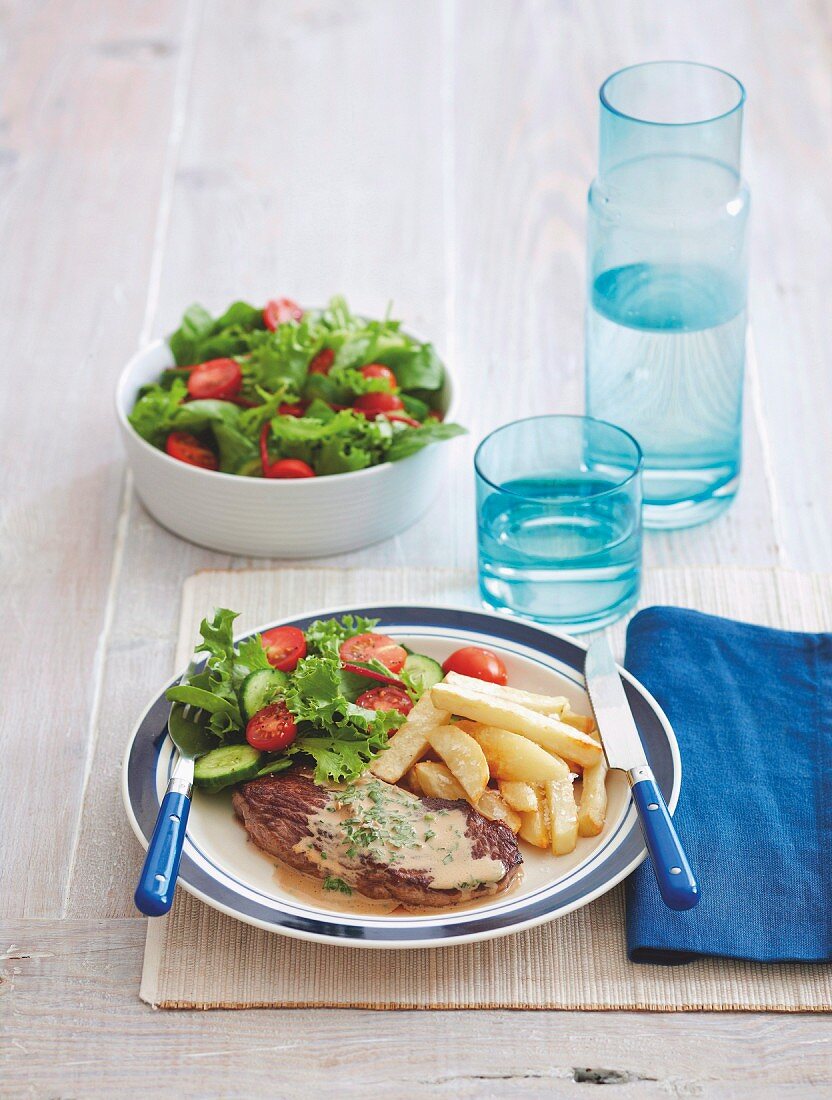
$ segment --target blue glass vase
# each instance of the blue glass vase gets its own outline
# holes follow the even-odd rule
[[[749,192],[739,172],[744,88],[733,76],[713,67],[685,62],[657,62],[630,67],[613,75],[602,85],[599,172],[589,191],[586,351],[586,413],[622,426],[637,439],[644,453],[645,526],[666,528],[687,527],[711,519],[729,506],[738,488],[741,460],[742,397],[745,353]]]

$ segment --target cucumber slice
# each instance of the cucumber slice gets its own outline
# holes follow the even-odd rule
[[[245,720],[249,721],[255,714],[274,699],[286,685],[286,675],[277,669],[261,669],[247,675],[240,688],[240,697]]]
[[[214,793],[228,786],[251,779],[257,776],[262,754],[247,744],[222,745],[201,757],[195,762],[194,779],[197,786],[208,793]]]
[[[407,656],[403,669],[410,681],[420,693],[428,690],[443,679],[444,673],[438,662],[424,655],[412,653]]]

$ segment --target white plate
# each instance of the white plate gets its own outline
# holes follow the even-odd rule
[[[624,775],[613,771],[608,780],[609,810],[601,836],[580,839],[573,854],[556,858],[521,841],[525,869],[521,884],[487,902],[431,914],[353,914],[289,893],[280,885],[274,864],[252,845],[233,815],[229,793],[211,796],[195,793],[180,870],[179,885],[208,904],[249,924],[299,938],[348,946],[386,948],[436,947],[505,935],[563,915],[599,897],[628,875],[644,858],[646,849]],[[582,673],[585,648],[576,641],[512,619],[466,610],[395,605],[328,610],[289,620],[304,629],[312,620],[350,613],[380,620],[379,629],[414,650],[442,660],[461,645],[484,645],[498,652],[507,666],[511,686],[568,697],[577,711],[590,714]],[[169,705],[164,697],[165,685],[146,709],[128,743],[123,774],[123,793],[129,821],[146,848],[174,761],[174,749],[165,732]],[[672,813],[678,799],[681,771],[677,742],[667,718],[646,690],[624,671],[625,689],[657,780]]]

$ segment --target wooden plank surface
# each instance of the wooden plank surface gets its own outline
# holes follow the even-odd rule
[[[584,196],[596,162],[597,86],[609,71],[636,60],[678,55],[724,65],[749,87],[746,163],[754,195],[754,356],[750,359],[743,489],[730,514],[699,530],[648,538],[647,564],[714,563],[830,568],[829,479],[830,315],[823,298],[832,266],[830,8],[807,1],[663,6],[658,0],[389,0],[147,0],[99,5],[86,0],[16,1],[1,12],[3,111],[0,127],[0,326],[16,381],[0,397],[4,523],[0,535],[9,624],[4,636],[4,793],[0,801],[0,912],[9,918],[0,951],[12,943],[2,986],[4,1095],[138,1095],[146,1088],[148,1064],[166,1066],[160,1095],[310,1095],[332,1087],[356,1097],[377,1084],[393,1095],[482,1096],[585,1095],[581,1067],[611,1071],[618,1095],[800,1096],[832,1085],[826,1021],[810,1018],[477,1013],[380,1016],[345,1012],[155,1014],[137,1001],[143,922],[133,918],[129,893],[140,855],[121,814],[118,783],[121,746],[146,695],[171,669],[180,585],[197,568],[252,565],[190,546],[156,527],[126,486],[109,405],[116,372],[139,340],[167,330],[191,299],[217,308],[233,297],[290,294],[312,303],[343,289],[358,307],[380,311],[391,297],[400,315],[439,342],[460,382],[470,438],[456,444],[438,511],[396,539],[331,564],[473,565],[472,449],[482,432],[529,409],[576,411],[581,408]],[[27,739],[33,697],[39,701],[37,754]]]
[[[360,1100],[371,1092],[388,1097],[495,1098],[592,1095],[591,1083],[614,1084],[613,1096],[629,1098],[801,1096],[832,1087],[829,1056],[832,1039],[826,1016],[534,1012],[372,1012],[353,1010],[247,1010],[232,1012],[154,1012],[124,992],[136,986],[143,950],[141,921],[7,921],[2,927],[2,989],[13,1005],[15,1042],[0,1049],[3,1087],[25,1096],[37,1069],[38,1096],[145,1095],[140,1083],[155,1096],[271,1096],[299,1100],[327,1093]],[[66,1025],[73,1020],[83,1021],[81,1035]]]
[[[4,707],[2,745],[7,791],[25,792],[26,813],[0,827],[0,866],[16,888],[0,890],[0,912],[56,916],[62,911],[86,776],[104,653],[101,643],[110,613],[111,572],[124,470],[112,418],[112,391],[119,366],[141,337],[163,173],[182,10],[181,4],[158,1],[121,10],[89,2],[51,6],[20,4],[4,9],[3,114],[0,136],[0,226],[4,261],[0,269],[0,335],[7,354],[0,411],[3,587],[6,628],[1,644],[4,682],[15,689],[11,707]],[[3,795],[4,813],[20,815],[23,802]],[[43,823],[20,842],[23,819]],[[48,733],[48,752],[35,751],[31,740]],[[36,698],[38,714],[34,730],[31,706]]]

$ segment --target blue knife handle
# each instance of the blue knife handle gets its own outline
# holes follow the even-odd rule
[[[169,788],[161,804],[135,894],[135,904],[142,913],[149,916],[159,916],[168,912],[172,905],[191,802],[190,796],[182,791]]]
[[[700,897],[698,886],[675,829],[668,809],[651,770],[647,766],[630,770],[631,793],[639,815],[645,840],[651,857],[660,893],[666,905],[676,911],[692,909],[698,902]]]

